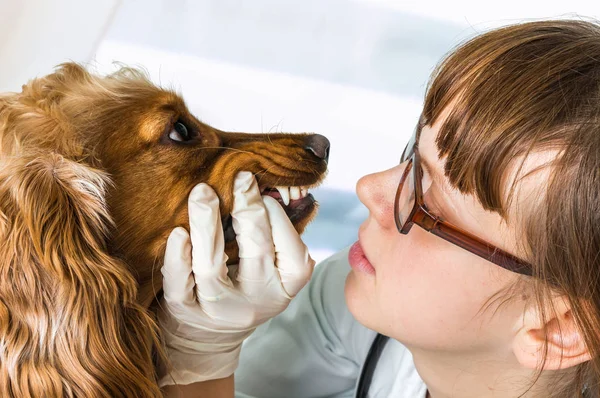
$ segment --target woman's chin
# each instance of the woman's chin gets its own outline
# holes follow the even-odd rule
[[[372,305],[369,301],[370,297],[373,297],[372,292],[368,291],[368,286],[359,273],[353,271],[348,274],[346,279],[344,291],[347,306],[350,312],[356,320],[365,326],[369,327],[372,322],[373,309]]]

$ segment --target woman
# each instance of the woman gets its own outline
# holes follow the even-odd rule
[[[360,397],[556,397],[599,396],[600,365],[600,25],[582,21],[547,21],[521,24],[488,32],[467,42],[447,57],[433,74],[415,135],[401,155],[400,165],[362,178],[357,185],[358,196],[370,213],[358,232],[359,240],[351,248],[325,261],[286,312],[261,327],[245,345],[235,379],[238,397],[352,397],[356,388]],[[192,272],[188,234],[177,230],[170,239],[165,264],[165,313],[161,317],[174,368],[161,382],[172,396],[233,397],[233,374],[242,342],[260,323],[284,310],[313,265],[292,230],[270,198],[264,198],[267,216],[252,177],[240,176],[236,200],[251,208],[252,218],[238,221],[239,239],[248,247],[245,276],[253,272],[264,294],[228,281],[224,266],[209,274],[211,264],[223,264],[220,245],[202,248],[203,243],[192,234],[195,267]],[[211,189],[202,186],[189,200],[203,205],[203,214],[217,214],[217,200]],[[170,297],[186,283],[189,294],[183,306]],[[218,292],[204,287],[206,275],[219,275]],[[263,232],[260,239],[250,240],[247,230],[252,227]],[[193,298],[194,274],[203,276],[197,281],[199,300]],[[190,218],[200,219],[201,214],[190,205]],[[271,220],[274,244],[267,238]],[[285,289],[293,272],[293,289]],[[220,228],[211,228],[215,235],[219,243]]]

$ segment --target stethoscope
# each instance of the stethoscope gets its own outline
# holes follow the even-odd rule
[[[381,334],[377,334],[370,348],[365,361],[360,377],[355,398],[367,398],[367,394],[369,390],[375,370],[378,361],[385,346],[389,339],[390,338]]]

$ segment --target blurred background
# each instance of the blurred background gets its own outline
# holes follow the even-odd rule
[[[0,0],[0,91],[17,91],[28,79],[49,73],[56,64],[69,60],[86,63],[99,73],[107,73],[118,68],[115,62],[145,68],[154,82],[179,91],[199,119],[223,130],[249,132],[315,132],[328,136],[332,145],[328,180],[313,193],[320,203],[320,212],[303,237],[318,261],[356,240],[358,227],[368,214],[355,195],[355,185],[360,176],[394,166],[417,121],[429,75],[441,57],[462,41],[493,27],[538,18],[600,18],[600,4],[596,1],[506,1],[498,2],[427,0],[418,1],[358,0]]]

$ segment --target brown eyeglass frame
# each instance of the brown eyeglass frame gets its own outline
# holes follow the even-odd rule
[[[414,142],[419,138],[415,135],[408,144],[403,154],[401,162],[408,161],[397,189],[394,205],[394,213],[395,221],[398,231],[403,234],[407,235],[414,224],[439,237],[510,271],[525,275],[531,276],[533,268],[530,264],[511,254],[451,224],[440,219],[429,211],[424,203],[422,185],[423,172],[420,161],[420,156]],[[403,224],[400,219],[399,208],[399,201],[403,186],[412,168],[414,176],[415,201],[409,216]],[[406,158],[410,154],[410,158]]]

